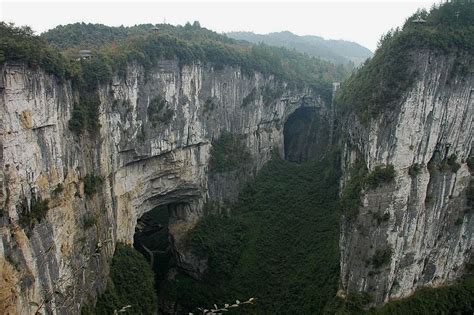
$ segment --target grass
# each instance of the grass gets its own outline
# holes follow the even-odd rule
[[[182,275],[168,284],[167,294],[190,311],[199,306],[209,306],[215,303],[227,303],[236,299],[243,300],[253,297],[258,298],[257,305],[238,312],[281,313],[318,313],[336,292],[339,268],[339,258],[338,241],[339,236],[338,171],[338,158],[332,157],[319,162],[315,161],[297,165],[276,158],[267,164],[261,171],[254,182],[245,188],[233,210],[231,217],[206,216],[190,234],[187,242],[189,247],[198,254],[205,255],[209,257],[209,272],[202,281],[196,281]]]

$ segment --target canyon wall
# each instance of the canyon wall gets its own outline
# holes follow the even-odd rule
[[[369,293],[374,299],[374,304],[380,304],[392,299],[408,296],[421,286],[433,287],[448,284],[466,272],[467,265],[473,260],[474,228],[472,202],[473,170],[468,168],[468,158],[473,156],[474,80],[472,70],[473,56],[442,55],[438,53],[422,51],[414,54],[417,77],[414,84],[406,93],[394,110],[386,110],[367,125],[360,123],[355,113],[346,118],[343,129],[348,135],[344,138],[343,163],[344,177],[343,186],[348,182],[351,169],[357,160],[364,162],[370,173],[376,166],[393,165],[396,173],[394,181],[383,184],[374,189],[365,188],[362,192],[362,204],[356,217],[345,215],[342,222],[340,243],[341,257],[340,296],[362,292]],[[462,65],[467,66],[468,71],[462,71]]]
[[[0,72],[0,160],[2,168],[0,175],[0,224],[1,228],[0,263],[2,274],[0,281],[0,314],[33,314],[38,310],[60,314],[78,314],[83,303],[90,302],[105,289],[108,266],[117,241],[132,243],[137,219],[158,205],[170,205],[171,219],[170,230],[178,262],[183,269],[198,277],[207,265],[184,250],[182,238],[203,214],[203,206],[207,201],[222,202],[235,199],[240,184],[255,174],[275,153],[283,155],[283,126],[289,115],[301,106],[312,107],[325,111],[325,104],[318,95],[305,88],[291,88],[284,82],[255,73],[245,75],[237,68],[199,63],[183,66],[176,60],[160,61],[156,67],[146,70],[135,64],[129,65],[125,74],[100,87],[99,131],[77,135],[70,130],[69,123],[75,103],[79,101],[79,95],[70,82],[61,82],[40,70],[32,70],[21,64],[5,64]],[[217,174],[210,171],[209,164],[212,144],[225,131],[239,136],[251,155],[250,162],[241,170]],[[169,114],[167,118],[154,119],[149,107],[152,102],[163,104],[159,110]],[[92,190],[84,185],[88,178],[99,183]]]

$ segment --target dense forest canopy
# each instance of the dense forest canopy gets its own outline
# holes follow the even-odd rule
[[[412,84],[416,77],[413,52],[429,49],[433,51],[457,56],[455,72],[465,74],[473,71],[472,64],[466,64],[468,58],[463,57],[474,54],[474,3],[455,2],[433,7],[430,11],[420,10],[408,19],[401,29],[391,30],[381,38],[377,49],[373,58],[369,60],[343,84],[335,100],[338,107],[341,111],[354,111],[364,124],[384,110],[393,109],[400,100],[402,95]],[[419,18],[425,21],[421,23],[413,22]]]
[[[256,71],[266,75],[272,75],[295,86],[310,86],[329,101],[331,92],[331,82],[342,80],[348,74],[344,68],[316,58],[283,48],[239,42],[201,27],[197,21],[192,24],[188,23],[184,26],[158,25],[160,30],[158,34],[151,31],[154,25],[146,24],[129,27],[113,27],[97,24],[78,23],[57,27],[37,37],[28,27],[18,27],[4,23],[0,23],[0,53],[1,61],[24,61],[31,67],[40,67],[62,79],[75,79],[89,85],[103,84],[109,82],[114,73],[124,74],[128,63],[137,62],[147,70],[154,66],[159,60],[177,58],[181,64],[189,64],[195,61],[203,61],[218,65],[239,66],[246,75]],[[79,49],[92,49],[94,57],[90,60],[75,61]]]

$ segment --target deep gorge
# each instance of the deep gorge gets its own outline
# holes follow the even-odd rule
[[[150,24],[120,29],[121,37],[97,46],[92,59],[73,59],[60,49],[80,46],[67,34],[75,28],[116,32],[112,26],[71,25],[41,37],[2,22],[0,26],[0,152],[0,267],[0,314],[110,314],[130,305],[129,313],[183,314],[205,307],[256,298],[256,305],[240,305],[233,313],[372,314],[470,314],[474,308],[473,261],[474,228],[473,215],[474,133],[473,6],[455,2],[433,7],[430,12],[416,13],[403,26],[384,35],[374,56],[350,75],[344,67],[282,48],[238,42],[194,24],[183,27],[165,26],[160,34],[149,32]],[[425,24],[413,22],[422,13]]]

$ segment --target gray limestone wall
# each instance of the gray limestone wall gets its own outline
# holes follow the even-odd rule
[[[199,63],[183,66],[176,60],[163,60],[153,69],[146,71],[140,65],[130,64],[124,77],[115,77],[111,83],[99,88],[100,106],[99,113],[100,129],[96,134],[76,136],[68,128],[74,103],[80,98],[69,82],[61,82],[40,70],[32,70],[20,64],[7,64],[1,70],[3,88],[0,96],[2,171],[3,187],[0,252],[0,265],[2,272],[0,287],[0,313],[32,314],[39,310],[60,314],[78,314],[82,304],[92,299],[105,289],[108,266],[117,241],[132,243],[137,219],[158,205],[180,204],[172,213],[170,229],[177,258],[183,269],[196,276],[205,269],[205,264],[184,250],[182,239],[202,215],[204,203],[211,201],[235,200],[240,184],[250,178],[276,153],[283,154],[283,125],[290,114],[303,104],[307,106],[325,107],[321,98],[308,89],[292,89],[284,82],[256,73],[245,75],[238,68],[226,67],[216,69],[210,64]],[[240,136],[251,154],[251,163],[236,181],[231,173],[209,176],[209,162],[212,143],[224,130]],[[48,200],[48,210],[43,217],[33,220],[26,226],[20,222],[36,202]],[[159,99],[171,114],[168,120],[153,121],[148,106]],[[97,194],[87,195],[84,190],[84,178],[88,173],[103,177]],[[265,88],[282,90],[282,96],[265,102],[261,93]],[[244,105],[243,99],[253,91],[257,91],[254,100]],[[96,222],[91,226],[84,223],[91,218]]]
[[[416,70],[418,74],[415,84],[404,96],[396,110],[383,113],[367,126],[361,125],[355,115],[346,118],[345,127],[349,135],[344,143],[343,161],[344,177],[342,186],[347,182],[351,168],[357,159],[364,161],[369,171],[380,165],[393,165],[396,172],[395,181],[373,190],[364,190],[362,196],[362,205],[356,218],[343,217],[340,242],[341,260],[340,296],[365,291],[374,297],[374,304],[380,304],[392,299],[408,296],[418,288],[424,286],[434,287],[448,284],[465,273],[466,264],[472,259],[474,240],[473,210],[467,201],[468,186],[473,179],[472,172],[466,163],[468,158],[473,155],[474,77],[472,72],[463,73],[455,72],[456,55],[442,55],[431,52],[420,52],[416,58]],[[391,248],[390,260],[378,269],[372,263],[377,251],[381,252]],[[455,157],[459,167],[449,167],[448,159]],[[410,169],[415,164],[419,166],[419,171],[410,173]],[[472,56],[465,56],[464,60],[472,65]]]

